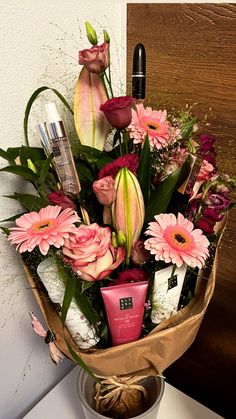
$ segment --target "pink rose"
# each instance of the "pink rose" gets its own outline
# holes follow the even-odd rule
[[[136,175],[137,173],[139,163],[139,159],[137,155],[135,154],[127,154],[125,155],[120,157],[116,159],[112,162],[107,164],[100,170],[99,175],[99,179],[106,177],[106,176],[110,176],[114,178],[122,167],[127,167],[130,171]]]
[[[93,190],[99,202],[103,205],[109,206],[115,201],[116,195],[116,191],[114,185],[114,179],[110,176],[105,176],[103,178],[93,182]]]
[[[60,191],[55,191],[49,194],[48,197],[47,197],[50,202],[51,203],[55,205],[59,205],[61,206],[63,210],[67,208],[71,208],[75,210],[77,209],[75,202],[68,197],[62,192],[64,191],[58,190]]]
[[[114,269],[118,267],[125,257],[125,252],[123,248],[118,248],[116,251],[111,244],[111,231],[109,227],[104,228],[95,223],[90,225],[81,225],[77,228],[77,232],[75,234],[71,234],[68,239],[65,239],[63,249],[62,247],[62,252],[66,260],[72,267],[81,277],[83,279],[87,281],[94,281],[103,279],[111,273]]]
[[[130,96],[122,96],[120,97],[116,97],[108,100],[103,104],[100,106],[100,110],[103,111],[109,123],[115,128],[119,129],[123,129],[127,127],[130,123],[132,118],[131,105],[136,101]]]
[[[105,42],[101,45],[95,45],[93,46],[89,49],[85,49],[81,51],[79,51],[79,64],[84,65],[89,72],[94,73],[100,74],[100,73],[104,72],[109,65],[109,43]]]
[[[146,281],[148,280],[148,276],[146,271],[136,268],[132,268],[134,269],[128,269],[119,273],[118,276],[118,278],[114,281],[114,285],[119,285],[131,282],[135,282]]]
[[[131,253],[131,259],[133,263],[137,265],[141,265],[147,262],[150,257],[150,252],[144,248],[144,241],[140,239],[141,240],[137,240],[133,246]]]

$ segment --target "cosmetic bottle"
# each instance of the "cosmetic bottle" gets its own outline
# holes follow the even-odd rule
[[[72,153],[69,141],[66,132],[65,126],[59,113],[55,102],[50,102],[45,105],[45,107],[47,122],[39,124],[38,128],[42,141],[46,149],[49,143],[49,149],[53,156],[53,162],[63,189],[64,193],[76,196],[79,195],[81,188]]]
[[[153,287],[152,306],[151,318],[152,322],[158,324],[162,321],[177,313],[181,293],[187,268],[184,264],[181,268],[175,268],[174,274],[172,274],[173,268],[173,264],[163,269],[156,271],[154,281]]]
[[[144,307],[148,285],[148,281],[139,282],[110,286],[101,288],[102,297],[105,305],[107,317],[113,345],[114,346],[134,341],[139,339],[141,335],[144,312]]]

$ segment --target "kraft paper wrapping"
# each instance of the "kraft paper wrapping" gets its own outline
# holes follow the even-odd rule
[[[198,276],[197,285],[195,295],[189,304],[175,315],[159,325],[145,337],[136,341],[106,349],[99,349],[79,350],[72,338],[67,330],[63,331],[60,317],[57,313],[53,305],[43,290],[39,278],[32,276],[28,267],[24,265],[27,277],[33,293],[45,319],[49,329],[54,332],[56,338],[55,343],[60,350],[65,356],[74,361],[67,347],[64,337],[65,335],[73,348],[83,361],[87,363],[91,369],[96,375],[109,376],[119,376],[123,375],[144,376],[162,374],[164,370],[179,358],[190,346],[193,342],[196,336],[214,291],[218,259],[218,243],[214,256],[214,261],[210,273],[206,270],[201,271]],[[225,220],[222,232],[221,237],[226,223]]]

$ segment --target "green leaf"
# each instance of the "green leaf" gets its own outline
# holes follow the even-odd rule
[[[103,152],[95,148],[89,146],[83,145],[78,145],[77,149],[79,153],[84,154],[89,157],[97,159],[99,159],[104,155]]]
[[[81,295],[81,286],[82,288],[81,281],[79,277],[75,276],[67,271],[60,260],[55,258],[59,274],[61,278],[64,283],[66,288],[70,286],[73,288],[74,285],[68,285],[73,279],[75,286],[73,293],[73,297],[77,305],[90,324],[96,324],[99,320],[97,313],[93,309],[91,303],[89,299],[85,294]],[[68,295],[66,298],[69,300],[71,297],[70,290],[68,290]],[[67,299],[65,304],[68,304]],[[66,305],[67,309],[70,307]],[[63,314],[66,315],[67,311]]]
[[[100,383],[100,381],[93,373],[88,366],[79,356],[73,349],[72,347],[66,338],[65,337],[65,341],[67,345],[69,351],[76,363],[87,372],[87,374],[91,376],[97,383]]]
[[[81,296],[82,290],[81,282],[79,278],[76,278],[77,284],[74,297],[76,302],[76,303],[90,324],[93,324],[96,328],[96,325],[99,321],[100,319],[97,313],[93,308],[90,299],[83,293]]]
[[[94,285],[94,282],[90,281],[92,282],[88,281],[83,281],[82,283],[82,287],[81,294],[86,290],[90,288]]]
[[[17,200],[23,207],[24,207],[29,211],[35,211],[37,212],[42,208],[48,205],[48,202],[44,199],[34,195],[28,194],[23,194],[16,193],[13,195],[9,195],[4,197]]]
[[[0,226],[0,228],[4,233],[5,234],[8,236],[10,234],[10,230],[6,227]]]
[[[12,159],[12,158],[7,151],[6,151],[1,148],[0,149],[0,157],[1,157],[6,160],[10,163],[14,163],[14,159]]]
[[[50,155],[46,160],[43,165],[42,168],[40,175],[39,180],[40,185],[43,185],[47,177],[49,171],[50,165],[52,161],[53,157],[53,155]]]
[[[76,169],[78,173],[79,179],[83,182],[88,182],[86,181],[93,182],[94,180],[94,176],[89,164],[85,161],[81,159],[76,161]]]
[[[181,133],[180,134],[183,139],[186,140],[189,138],[192,133],[193,129],[194,126],[197,121],[197,117],[195,117],[188,121],[181,126],[180,129],[181,129]]]
[[[31,147],[21,146],[19,147],[10,147],[5,151],[1,149],[1,157],[5,158],[10,162],[14,164],[15,159],[19,156],[21,158],[21,162],[23,165],[27,165],[27,159],[31,159],[34,162],[38,160],[45,160],[45,154],[43,149],[39,147]]]
[[[181,171],[181,168],[180,168],[170,175],[163,181],[159,184],[157,188],[151,196],[150,199],[149,204],[146,210],[145,218],[145,222],[149,222],[153,219],[155,215],[166,212],[168,207],[174,191],[178,182]]]
[[[142,191],[145,204],[145,207],[147,207],[149,199],[150,192],[151,174],[151,166],[150,147],[148,135],[146,135],[143,147],[141,154],[140,159],[138,170],[138,180]]]
[[[76,281],[75,277],[70,277],[67,275],[65,286],[65,291],[62,306],[61,314],[61,318],[63,326],[65,322],[67,314],[69,308],[75,293]],[[61,268],[60,271],[61,272],[63,268]]]
[[[31,182],[37,182],[38,178],[36,174],[30,169],[27,167],[22,166],[18,165],[13,165],[15,166],[7,166],[1,169],[0,170],[1,171],[9,172],[10,173],[20,176],[26,180],[30,181]]]
[[[100,158],[96,163],[97,166],[100,171],[105,165],[114,161],[110,156],[104,156]]]
[[[22,213],[20,213],[6,219],[2,220],[0,220],[0,223],[5,222],[9,222],[14,221],[26,213],[24,212]]]
[[[39,88],[31,95],[31,96],[27,104],[25,112],[24,121],[23,128],[24,126],[24,133],[25,137],[26,145],[29,146],[28,133],[28,123],[30,111],[33,104],[39,94],[48,89],[53,91],[58,97],[67,109],[73,114],[73,111],[70,106],[66,100],[56,89],[48,87],[49,86],[43,86]]]
[[[44,150],[41,148],[31,147],[21,146],[19,149],[19,155],[22,166],[23,165],[27,166],[27,161],[29,158],[32,162],[36,163],[34,162],[42,160],[44,161],[46,158],[46,156]]]

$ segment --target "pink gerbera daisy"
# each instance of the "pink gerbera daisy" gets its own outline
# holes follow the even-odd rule
[[[11,243],[17,245],[16,249],[21,253],[27,251],[31,252],[38,245],[40,252],[45,256],[49,250],[50,244],[58,248],[64,245],[64,239],[68,238],[70,233],[76,229],[73,223],[80,221],[80,219],[74,210],[69,207],[61,212],[62,208],[61,206],[48,206],[43,208],[38,212],[31,212],[23,215],[16,220],[16,227],[10,228],[10,234],[8,238]]]
[[[150,222],[149,227],[145,233],[146,234],[152,236],[152,237],[146,240],[144,244],[146,249],[150,251],[151,254],[155,255],[155,260],[161,260],[167,263],[172,263],[177,265],[177,267],[181,267],[184,263],[192,268],[197,267],[201,268],[209,254],[208,250],[209,242],[207,238],[203,234],[202,230],[198,229],[194,229],[193,223],[187,219],[180,213],[179,213],[177,217],[173,214],[161,214],[155,216],[155,222]]]
[[[153,111],[151,107],[144,108],[143,104],[136,104],[136,110],[132,109],[132,119],[130,124],[128,128],[130,135],[130,137],[134,139],[134,144],[143,143],[146,135],[148,132],[150,147],[159,149],[166,146],[168,143],[170,125],[167,119],[167,114],[166,110]]]

